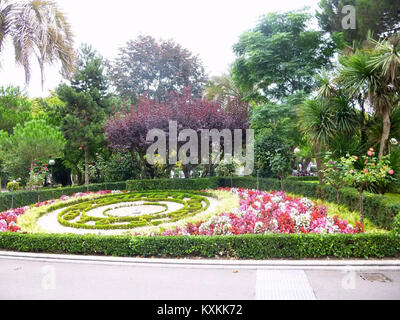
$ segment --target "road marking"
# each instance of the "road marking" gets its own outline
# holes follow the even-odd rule
[[[257,269],[256,280],[256,300],[316,300],[316,298],[305,273],[303,270],[277,270]]]

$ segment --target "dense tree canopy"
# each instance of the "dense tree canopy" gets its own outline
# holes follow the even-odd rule
[[[146,94],[151,98],[160,100],[165,98],[167,92],[171,91],[180,92],[185,86],[190,86],[194,95],[200,97],[206,80],[205,71],[198,57],[171,40],[166,41],[162,40],[158,41],[150,36],[140,36],[135,40],[128,41],[126,45],[120,49],[118,57],[110,63],[109,74],[113,84],[119,94],[123,97],[136,101],[137,97]]]
[[[321,0],[319,4],[320,9],[316,15],[320,25],[323,30],[332,34],[336,32],[342,32],[345,40],[351,45],[353,41],[361,42],[366,40],[369,30],[375,37],[386,36],[400,31],[400,6],[398,0]],[[355,7],[356,29],[344,29],[342,25],[342,20],[346,14],[342,14],[342,8],[346,5],[351,5]]]
[[[329,66],[334,50],[333,41],[324,38],[323,32],[308,30],[311,15],[305,12],[289,12],[287,13],[270,13],[263,17],[255,28],[241,35],[239,42],[234,45],[234,51],[237,57],[232,69],[233,79],[241,91],[255,97],[261,96],[268,99],[280,99],[299,91],[310,92],[315,84],[314,74],[324,66]]]

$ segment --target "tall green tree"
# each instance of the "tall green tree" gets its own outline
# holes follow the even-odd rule
[[[73,37],[70,25],[65,16],[54,1],[37,0],[27,1],[18,1],[0,0],[0,53],[8,38],[13,45],[15,50],[15,56],[16,62],[24,68],[25,74],[25,81],[29,84],[31,73],[31,57],[35,57],[40,67],[42,89],[44,82],[44,66],[47,64],[61,63],[61,72],[65,77],[69,77],[73,70],[75,55],[73,47]]]
[[[61,128],[67,140],[66,149],[66,156],[65,160],[78,175],[80,178],[79,162],[83,155],[85,166],[85,184],[89,185],[89,158],[98,148],[104,141],[104,135],[103,124],[107,113],[110,109],[110,97],[107,92],[108,84],[104,69],[103,58],[94,50],[90,46],[84,45],[81,48],[75,72],[71,81],[71,85],[62,84],[57,88],[56,92],[58,96],[65,104],[60,112],[62,119]]]
[[[166,94],[171,91],[178,92],[182,91],[184,87],[190,86],[195,97],[200,97],[202,93],[206,81],[205,70],[199,58],[195,56],[188,50],[171,40],[166,41],[162,40],[158,41],[150,36],[139,36],[138,38],[127,42],[125,46],[120,49],[118,57],[109,63],[109,76],[112,81],[113,85],[121,96],[135,102],[139,96],[146,94],[151,98],[162,100],[166,99]]]
[[[44,120],[38,119],[34,119],[22,125],[18,124],[11,135],[4,131],[0,131],[0,153],[8,172],[16,178],[25,178],[29,171],[29,167],[33,167],[35,162],[48,162],[49,159],[59,157],[63,155],[63,149],[65,144],[65,140],[60,130],[48,125]]]
[[[234,45],[234,51],[237,57],[232,68],[232,77],[241,92],[245,93],[248,98],[280,99],[300,91],[311,92],[315,84],[315,73],[323,67],[328,67],[334,51],[334,45],[332,40],[325,38],[322,31],[309,30],[308,25],[313,17],[305,11],[298,12],[270,13],[262,18],[255,28],[241,35],[238,43]]]

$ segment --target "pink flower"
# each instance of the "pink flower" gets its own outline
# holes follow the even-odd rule
[[[389,175],[393,175],[394,174],[394,170],[392,169],[388,171],[388,173]]]

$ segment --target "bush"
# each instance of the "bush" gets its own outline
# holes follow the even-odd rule
[[[143,180],[128,180],[126,183],[126,188],[128,191],[151,190],[174,190],[178,189],[183,190],[195,190],[212,189],[216,189],[220,186],[220,182],[221,178],[215,177],[211,177],[209,178],[183,179],[165,179]]]
[[[191,236],[145,237],[118,236],[78,235],[72,234],[68,235],[60,234],[32,234],[10,233],[0,233],[0,249],[27,252],[78,254],[89,255],[134,256],[185,257],[192,256],[209,258],[214,257],[232,257],[245,259],[294,258],[292,259],[333,257],[337,258],[398,257],[400,252],[400,238],[392,234],[324,235],[256,235],[226,236]]]
[[[19,187],[19,183],[15,181],[12,181],[7,183],[7,190],[11,192],[13,192],[18,191],[20,186]]]

